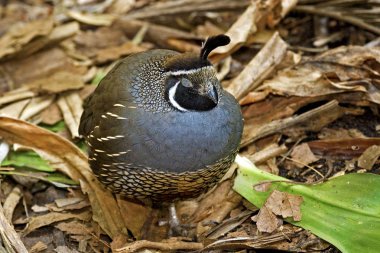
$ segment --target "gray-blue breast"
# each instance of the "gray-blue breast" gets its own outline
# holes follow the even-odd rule
[[[154,201],[193,197],[198,195],[218,182],[231,165],[237,153],[242,133],[243,123],[240,107],[234,97],[223,89],[217,79],[215,70],[207,58],[210,52],[215,48],[229,43],[229,38],[223,34],[209,38],[203,45],[200,55],[187,53],[183,54],[174,51],[158,49],[132,55],[120,61],[104,78],[94,92],[85,102],[79,130],[80,134],[84,136],[89,146],[89,162],[92,169],[102,183],[113,192],[122,194],[130,198],[144,199],[149,198]]]

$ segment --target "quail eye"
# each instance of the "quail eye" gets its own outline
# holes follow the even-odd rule
[[[190,80],[186,79],[187,78],[182,78],[181,81],[181,85],[184,87],[189,88],[193,87],[193,85]]]

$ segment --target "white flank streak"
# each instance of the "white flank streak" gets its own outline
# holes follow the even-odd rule
[[[199,68],[195,69],[187,70],[169,71],[168,74],[171,75],[176,76],[180,75],[184,75],[191,74],[198,72],[205,69],[211,69],[214,67],[210,66],[207,66]]]
[[[181,111],[189,111],[179,105],[175,100],[174,97],[178,86],[180,82],[177,82],[173,87],[169,89],[169,100],[172,105],[176,108]]]

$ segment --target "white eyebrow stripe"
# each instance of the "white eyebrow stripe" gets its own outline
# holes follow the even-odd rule
[[[167,73],[170,75],[176,76],[181,75],[192,74],[197,72],[200,71],[208,69],[212,69],[214,67],[212,66],[207,66],[203,67],[194,69],[186,70],[169,71]]]
[[[169,89],[169,100],[173,107],[174,107],[181,111],[188,111],[188,110],[182,107],[175,101],[174,97],[178,86],[180,82],[179,80],[174,86]]]

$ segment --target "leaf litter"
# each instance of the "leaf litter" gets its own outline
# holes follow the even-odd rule
[[[26,252],[23,242],[31,252],[51,251],[64,252],[106,252],[110,247],[116,252],[130,252],[148,248],[159,251],[229,249],[272,249],[303,252],[312,250],[322,252],[339,252],[335,248],[306,231],[290,224],[285,217],[302,220],[299,210],[301,202],[298,197],[277,192],[261,210],[251,206],[238,194],[231,189],[236,167],[213,189],[199,198],[176,203],[181,223],[193,225],[189,235],[196,241],[191,242],[177,238],[167,239],[166,228],[157,225],[161,217],[167,216],[165,209],[155,209],[144,203],[135,203],[109,193],[96,180],[87,164],[87,156],[74,143],[83,148],[77,132],[82,102],[94,89],[99,81],[112,68],[112,63],[128,55],[153,48],[167,48],[180,51],[197,50],[205,37],[226,32],[231,38],[231,44],[212,53],[211,58],[219,70],[218,76],[225,87],[240,100],[245,121],[245,127],[240,153],[258,164],[261,169],[302,182],[316,182],[332,175],[366,171],[379,174],[379,147],[378,117],[380,73],[379,33],[374,27],[375,18],[364,18],[363,14],[376,10],[374,6],[337,4],[333,1],[319,1],[318,9],[306,1],[214,1],[208,0],[184,1],[79,1],[74,5],[69,1],[49,5],[33,0],[27,3],[15,0],[1,7],[0,58],[0,137],[12,146],[8,158],[2,162],[2,203],[7,217],[1,225],[4,248]],[[47,241],[32,241],[36,233],[48,235],[58,232],[74,241],[63,246]],[[64,184],[57,171],[70,177],[78,185]],[[58,197],[47,189],[63,187],[66,195]],[[36,203],[36,195],[42,192],[49,198],[47,203]],[[272,185],[267,182],[254,188],[264,192]],[[25,230],[20,240],[10,224],[18,231]],[[331,14],[331,10],[348,15],[343,17]],[[23,149],[17,151],[16,144],[21,144]],[[54,130],[56,134],[35,125]],[[326,17],[318,10],[325,8]]]

